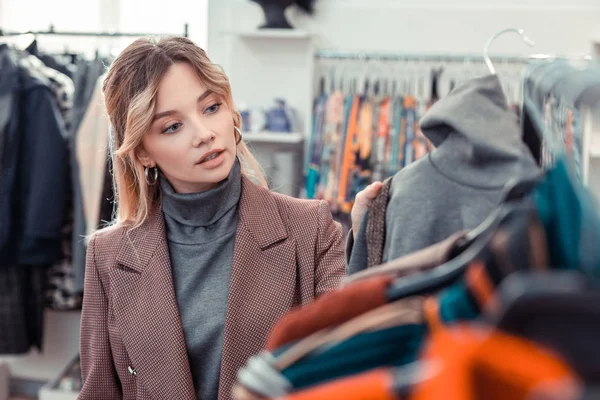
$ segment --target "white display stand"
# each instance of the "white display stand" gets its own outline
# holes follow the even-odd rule
[[[273,105],[275,98],[283,98],[287,105],[296,109],[299,117],[299,133],[278,133],[272,132],[244,133],[244,137],[263,168],[272,190],[299,198],[303,185],[303,161],[306,143],[305,138],[310,135],[312,100],[313,96],[312,89],[314,58],[313,36],[305,30],[261,29],[241,29],[222,32],[228,37],[230,64],[227,71],[231,81],[235,103],[267,109]]]

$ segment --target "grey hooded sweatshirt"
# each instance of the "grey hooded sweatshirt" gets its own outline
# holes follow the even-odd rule
[[[490,75],[474,79],[456,88],[448,95],[436,103],[422,118],[420,124],[421,130],[436,147],[433,152],[399,171],[393,178],[386,213],[386,232],[383,259],[384,263],[441,241],[460,230],[469,230],[478,226],[502,200],[505,185],[513,178],[532,177],[540,172],[530,152],[522,140],[520,127],[516,115],[508,109],[506,100],[497,76]],[[359,254],[366,250],[366,233],[363,220],[349,261],[348,272],[353,273],[366,267],[366,256]]]

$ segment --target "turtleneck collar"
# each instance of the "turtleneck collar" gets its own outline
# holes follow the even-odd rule
[[[162,208],[164,213],[173,220],[183,225],[198,227],[204,227],[213,225],[216,223],[233,208],[237,206],[241,195],[241,168],[237,157],[230,172],[226,179],[219,183],[217,187],[207,191],[196,193],[176,193],[170,183],[161,175],[159,179],[162,195]]]

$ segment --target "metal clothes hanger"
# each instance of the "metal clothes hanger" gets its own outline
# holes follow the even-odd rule
[[[530,39],[524,34],[524,29],[508,28],[502,30],[498,32],[488,39],[485,45],[483,50],[485,63],[487,64],[489,70],[492,75],[496,75],[496,71],[494,66],[489,56],[489,48],[494,41],[500,36],[506,33],[512,32],[516,33],[521,37],[523,41],[531,47],[535,45],[535,42]]]

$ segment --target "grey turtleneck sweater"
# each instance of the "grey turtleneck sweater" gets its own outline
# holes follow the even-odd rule
[[[238,205],[241,194],[241,175],[239,162],[236,160],[228,178],[219,184],[217,188],[205,192],[186,194],[177,194],[165,178],[161,177],[162,205],[165,220],[176,295],[182,322],[193,380],[198,398],[204,400],[217,399],[218,393],[224,326],[238,217]]]

